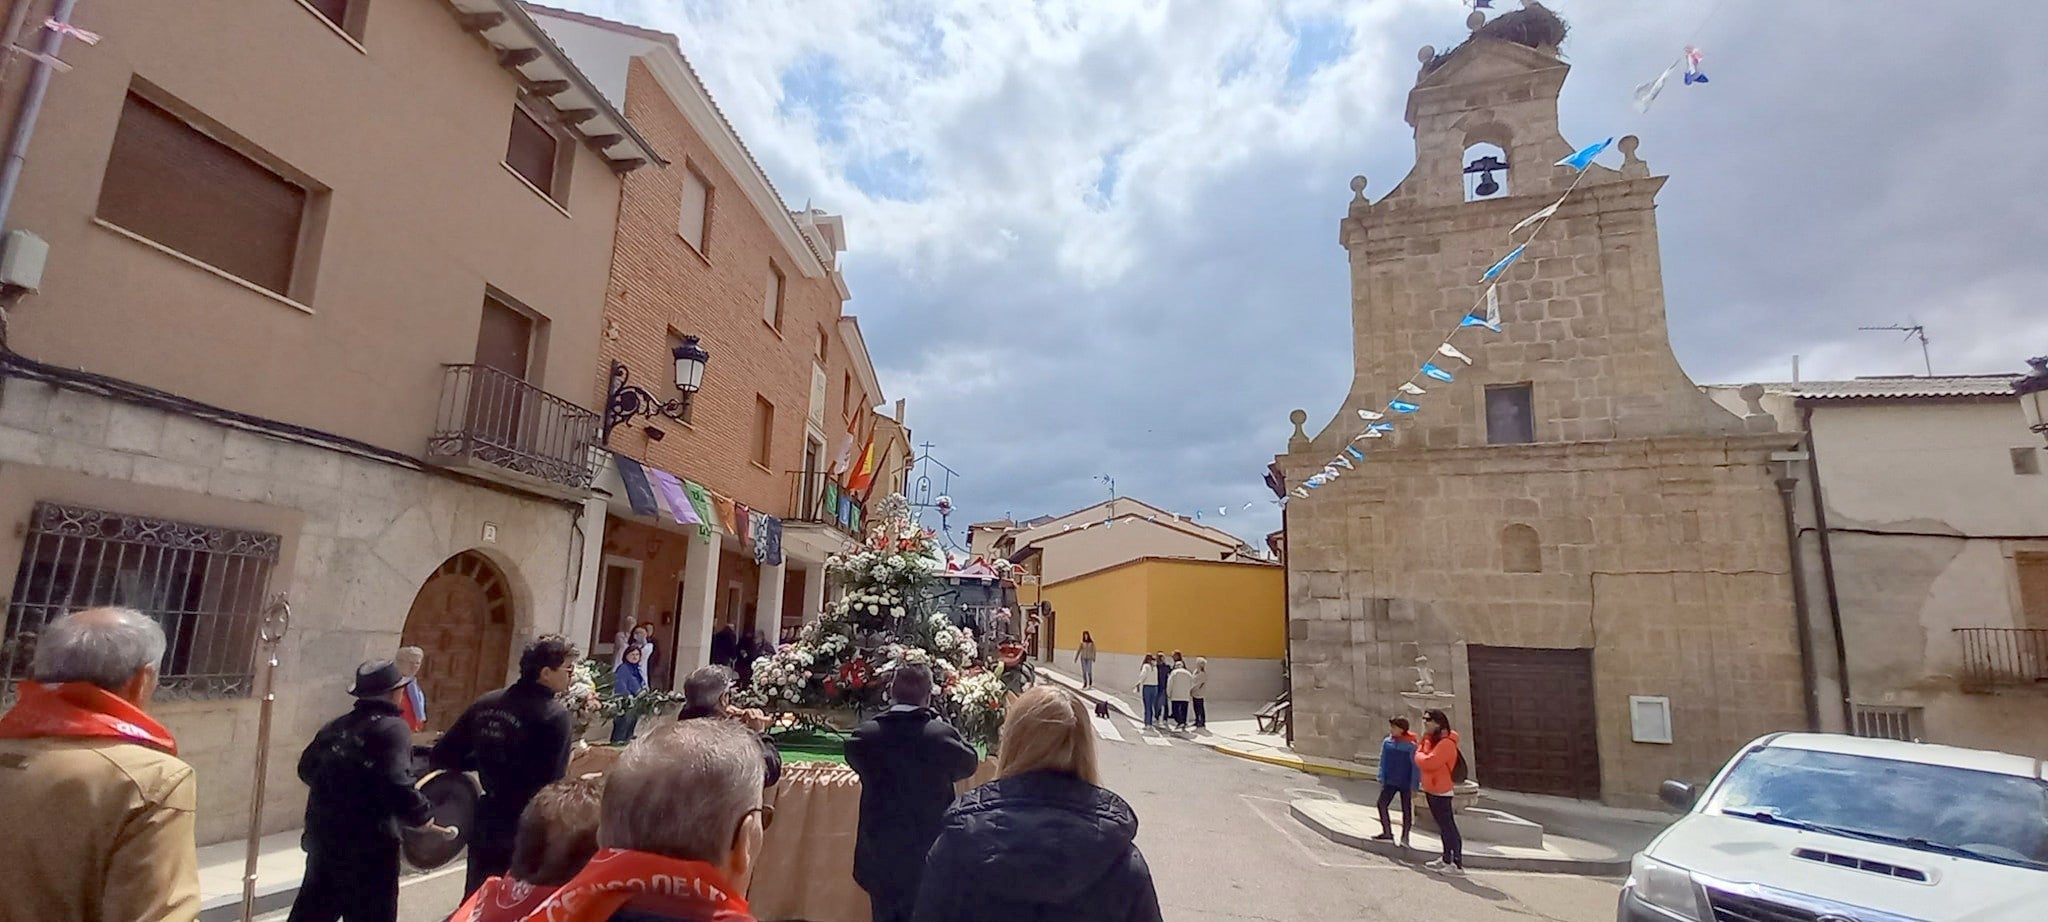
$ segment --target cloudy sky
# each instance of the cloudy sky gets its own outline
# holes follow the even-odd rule
[[[1412,165],[1412,136],[1401,115],[1420,45],[1452,46],[1466,34],[1461,0],[1078,0],[1029,4],[1019,0],[553,0],[565,6],[672,32],[793,208],[807,200],[847,217],[850,246],[843,266],[887,396],[908,398],[914,434],[956,471],[954,534],[976,519],[1064,511],[1106,497],[1105,474],[1120,492],[1209,520],[1256,540],[1279,521],[1259,478],[1288,435],[1292,408],[1327,421],[1348,388],[1350,327],[1344,257],[1335,237],[1354,173],[1383,196]],[[1553,0],[1573,28],[1561,123],[1574,143],[1634,132],[1653,171],[1670,175],[1659,213],[1669,319],[1679,359],[1700,382],[1788,378],[1795,353],[1807,377],[1920,372],[1919,346],[1859,326],[1924,323],[1936,373],[2014,371],[2048,348],[2047,197],[2039,187],[2048,98],[2048,4],[1970,0]],[[1673,60],[1690,38],[1705,51],[1708,86],[1671,86],[1648,116],[1634,111],[1630,92]]]

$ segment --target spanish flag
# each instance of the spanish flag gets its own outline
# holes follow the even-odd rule
[[[855,465],[847,484],[848,490],[866,495],[875,478],[878,460],[875,456],[874,434],[870,433]]]

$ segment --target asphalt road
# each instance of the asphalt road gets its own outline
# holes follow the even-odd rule
[[[1287,816],[1287,802],[1300,797],[1339,797],[1367,803],[1373,792],[1366,783],[1310,775],[1221,755],[1186,739],[1146,738],[1120,716],[1112,719],[1118,740],[1099,740],[1106,784],[1132,803],[1140,818],[1139,844],[1149,862],[1167,921],[1264,920],[1271,922],[1349,922],[1353,920],[1419,920],[1601,922],[1613,919],[1619,881],[1537,873],[1475,871],[1462,880],[1447,879],[1414,866],[1332,844]],[[438,922],[460,902],[462,875],[458,867],[408,880],[401,890],[401,918],[409,922]],[[264,919],[284,920],[282,911]]]

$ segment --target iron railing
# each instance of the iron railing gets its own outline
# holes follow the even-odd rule
[[[594,477],[591,447],[598,441],[599,415],[496,368],[482,365],[460,364],[447,365],[435,432],[428,442],[428,456],[446,459],[470,459],[574,489],[588,489]]]
[[[2048,683],[2048,629],[2000,628],[1960,628],[1952,630],[1962,645],[1963,669],[1960,683],[1965,689],[1980,690],[1996,687]]]
[[[801,470],[790,472],[792,521],[805,522],[825,525],[858,540],[866,524],[866,505],[858,499],[841,494],[836,487],[827,491],[832,476],[823,470]],[[843,517],[840,508],[842,498],[847,508]],[[832,501],[828,503],[828,491]]]
[[[162,697],[225,698],[250,695],[255,641],[273,567],[280,557],[281,537],[273,534],[39,502],[32,509],[0,643],[0,701],[12,699],[15,685],[27,676],[37,637],[49,621],[75,610],[116,605],[138,610],[160,621],[168,644],[159,667]]]

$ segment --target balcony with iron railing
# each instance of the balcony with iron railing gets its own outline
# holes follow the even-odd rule
[[[478,364],[446,365],[435,431],[428,441],[427,456],[434,463],[463,468],[485,478],[554,495],[571,496],[588,490],[594,477],[592,450],[598,439],[599,415],[498,369]]]
[[[807,523],[820,525],[853,539],[859,540],[866,523],[866,505],[857,498],[845,497],[851,514],[843,520],[839,514],[837,498],[845,495],[839,493],[832,504],[826,503],[826,491],[832,477],[824,470],[800,470],[790,472],[792,517],[785,525],[792,523]]]
[[[2048,689],[2048,629],[2010,628],[1959,628],[1952,631],[1961,644],[1963,668],[1959,683],[1965,691],[1986,691],[2003,687],[2037,687]]]

